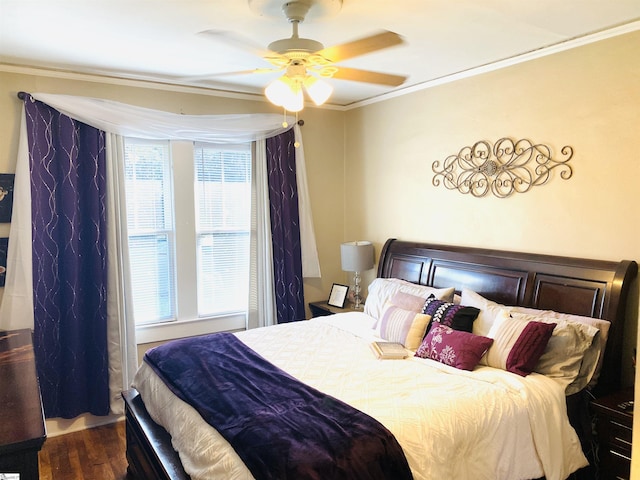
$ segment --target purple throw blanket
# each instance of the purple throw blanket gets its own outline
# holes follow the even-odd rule
[[[411,479],[412,475],[403,452],[395,438],[382,424],[360,411],[299,381],[269,362],[243,343],[234,334],[221,333],[174,341],[148,351],[144,359],[177,396],[194,407],[207,422],[219,431],[235,450],[256,479],[333,479]]]

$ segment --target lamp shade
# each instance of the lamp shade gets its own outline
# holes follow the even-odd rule
[[[354,241],[354,242],[341,243],[341,265],[343,271],[357,272],[361,272],[372,269],[374,265],[374,253],[373,244],[368,241]]]
[[[319,106],[325,103],[333,92],[333,87],[328,83],[322,80],[316,78],[312,76],[308,75],[305,79],[303,83],[305,87],[308,94],[314,102],[315,104]]]

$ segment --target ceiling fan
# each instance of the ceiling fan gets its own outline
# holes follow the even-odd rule
[[[222,75],[249,73],[260,73],[283,71],[283,75],[265,87],[265,94],[271,102],[293,112],[302,110],[304,102],[303,89],[317,105],[323,104],[331,94],[334,88],[323,79],[330,78],[376,84],[394,87],[401,85],[406,80],[405,76],[339,66],[335,63],[404,43],[403,38],[396,33],[384,30],[369,36],[346,43],[326,48],[318,41],[300,37],[298,32],[299,24],[303,22],[310,9],[319,0],[292,0],[282,5],[282,11],[292,26],[292,34],[290,38],[277,40],[269,44],[263,58],[272,64],[272,68],[262,68],[240,72],[231,72]],[[236,44],[245,43],[225,32],[211,30],[202,33],[216,36]]]

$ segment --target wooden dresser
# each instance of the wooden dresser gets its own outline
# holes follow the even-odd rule
[[[20,480],[37,480],[39,476],[38,465],[38,454],[46,438],[46,432],[40,390],[36,371],[31,330],[0,331],[0,473],[20,473]]]

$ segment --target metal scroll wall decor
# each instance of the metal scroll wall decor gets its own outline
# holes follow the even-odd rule
[[[461,149],[458,154],[451,155],[442,162],[436,161],[431,165],[435,174],[432,182],[435,187],[442,183],[446,188],[481,198],[490,192],[500,198],[506,198],[515,192],[522,193],[529,191],[534,186],[543,185],[549,180],[552,170],[556,169],[560,170],[560,177],[566,180],[572,177],[572,168],[568,163],[573,155],[573,147],[565,146],[560,150],[564,159],[552,159],[550,148],[546,145],[533,143],[526,139],[515,141],[508,138],[501,138],[493,146],[487,141],[478,141],[472,146],[467,146]]]

